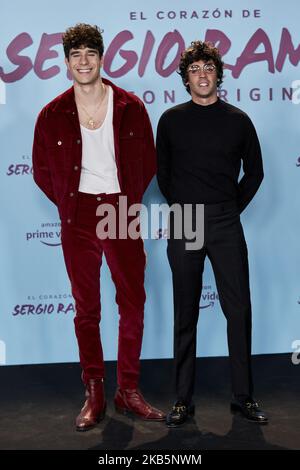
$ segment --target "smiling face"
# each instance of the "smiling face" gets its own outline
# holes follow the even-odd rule
[[[87,47],[83,47],[76,49],[71,47],[69,54],[69,58],[64,60],[71,74],[73,79],[77,84],[82,85],[90,85],[94,83],[99,79],[100,75],[100,69],[103,64],[103,57],[100,59],[99,52],[95,49]]]
[[[203,70],[204,64],[213,64],[213,61],[210,60],[206,62],[202,60],[194,62],[189,67],[198,65],[200,68],[195,74],[190,71],[187,72],[187,77],[186,84],[188,84],[190,88],[190,91],[193,101],[197,102],[201,104],[211,104],[217,100],[217,72],[215,68],[211,74]]]

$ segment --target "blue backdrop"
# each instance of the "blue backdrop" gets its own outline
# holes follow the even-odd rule
[[[299,175],[300,171],[299,142],[299,84],[300,36],[299,27],[300,5],[298,0],[289,0],[283,3],[266,0],[199,2],[195,0],[151,1],[132,0],[108,2],[99,0],[90,0],[88,5],[76,0],[44,2],[13,0],[2,5],[0,20],[0,130],[1,160],[0,183],[1,201],[0,364],[20,364],[77,361],[78,355],[73,325],[74,307],[60,245],[60,224],[56,208],[46,199],[33,182],[31,171],[31,152],[34,124],[38,111],[48,102],[71,85],[64,63],[61,34],[67,27],[79,22],[96,24],[103,28],[106,53],[103,75],[142,98],[146,104],[155,132],[158,118],[165,109],[189,98],[176,71],[180,51],[194,39],[209,39],[219,47],[227,67],[220,97],[248,112],[256,127],[263,151],[265,178],[260,191],[242,216],[249,252],[253,315],[253,353],[275,353],[291,351],[293,341],[300,338],[299,233]],[[172,356],[172,335],[173,317],[171,277],[166,255],[166,239],[145,240],[147,254],[145,329],[142,358],[167,358]],[[206,263],[198,332],[198,356],[227,355],[226,325],[219,303],[211,267]],[[115,291],[105,263],[102,272],[102,334],[105,359],[116,359],[118,320]],[[163,201],[154,179],[144,198],[146,204]]]

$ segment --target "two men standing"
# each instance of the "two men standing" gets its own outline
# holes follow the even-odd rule
[[[100,266],[104,253],[116,288],[116,299],[119,309],[118,387],[115,397],[115,407],[120,413],[130,412],[145,420],[164,421],[166,415],[145,401],[138,387],[145,296],[144,285],[145,256],[142,238],[101,238],[96,231],[98,220],[96,209],[103,204],[111,204],[117,213],[119,196],[126,196],[129,204],[140,203],[147,186],[156,172],[156,157],[151,126],[144,104],[136,97],[101,77],[100,72],[103,62],[103,40],[99,28],[84,24],[79,24],[67,30],[63,37],[66,64],[75,85],[45,106],[39,115],[36,125],[33,149],[34,180],[51,201],[57,205],[61,220],[62,248],[76,306],[75,327],[87,399],[76,421],[76,430],[85,431],[96,425],[105,416],[104,363],[99,330],[100,312]],[[228,336],[234,398],[232,405],[251,420],[266,422],[266,417],[252,398],[251,353],[251,313],[246,245],[238,216],[253,197],[263,177],[260,149],[254,128],[247,115],[217,98],[217,86],[222,82],[223,68],[217,49],[205,43],[196,42],[181,55],[180,74],[192,100],[165,112],[159,122],[157,140],[158,184],[168,202],[201,204],[205,205],[205,243],[202,249],[189,253],[185,250],[185,240],[169,237],[168,254],[173,276],[175,318],[174,345],[177,401],[167,419],[167,425],[173,427],[184,423],[194,410],[192,402],[195,361],[196,333],[204,258],[207,254],[213,265],[222,307],[228,321]],[[241,158],[243,162],[244,178],[238,183]]]

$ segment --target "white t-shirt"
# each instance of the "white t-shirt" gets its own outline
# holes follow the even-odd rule
[[[93,130],[88,129],[80,124],[82,139],[82,165],[79,188],[80,192],[93,194],[104,193],[116,193],[121,192],[117,174],[117,168],[115,158],[114,138],[113,127],[113,89],[108,85],[108,103],[106,116],[100,128]]]

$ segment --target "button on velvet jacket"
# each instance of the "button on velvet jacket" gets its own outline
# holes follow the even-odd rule
[[[79,120],[74,95],[74,88],[73,86],[44,107],[38,117],[35,128],[32,159],[33,159],[33,176],[36,183],[51,201],[57,206],[62,223],[73,224],[77,203],[77,196],[80,178],[82,157],[82,141]],[[116,86],[106,79],[101,80],[112,87],[114,94],[113,121],[115,153],[118,176],[121,192],[128,197],[128,205],[141,202],[144,193],[149,183],[156,172],[156,155],[151,124],[144,105],[141,100],[132,94]]]

